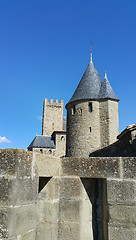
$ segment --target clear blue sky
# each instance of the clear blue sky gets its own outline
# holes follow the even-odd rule
[[[108,78],[114,91],[120,100],[119,104],[120,132],[128,125],[136,122],[136,75],[135,71],[136,67],[136,0],[72,0],[67,1],[63,0],[0,0],[0,84],[1,88],[0,95],[0,148],[19,148],[26,149],[36,134],[41,134],[42,124],[40,117],[42,114],[43,102],[44,98],[63,99],[66,104],[72,95],[86,68],[89,62],[90,54],[90,41],[93,40],[93,62],[103,80],[105,69],[107,72]],[[10,142],[4,143],[7,138]],[[63,114],[66,115],[66,110]]]

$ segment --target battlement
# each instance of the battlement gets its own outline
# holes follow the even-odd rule
[[[58,101],[58,99],[55,100],[51,99],[48,100],[46,97],[44,100],[44,104],[48,104],[46,105],[51,104],[55,105],[56,104],[63,105],[63,100]]]
[[[58,101],[58,99],[55,100],[51,99],[48,100],[47,98],[44,99],[43,112],[43,118],[42,131],[42,135],[44,135],[51,136],[54,131],[62,131],[63,129],[63,100]]]

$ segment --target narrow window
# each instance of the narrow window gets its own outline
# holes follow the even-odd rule
[[[65,140],[63,135],[61,138],[61,141],[64,141]]]
[[[92,112],[92,103],[89,103],[89,112]]]
[[[76,111],[75,106],[75,104],[72,109],[72,115],[74,115]]]
[[[90,133],[91,131],[91,126],[90,128]]]
[[[49,154],[53,153],[52,152],[51,148],[49,151]]]
[[[43,149],[40,149],[40,153],[43,153]]]

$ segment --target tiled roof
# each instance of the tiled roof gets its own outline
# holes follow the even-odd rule
[[[69,103],[75,101],[79,100],[92,99],[101,99],[108,98],[112,99],[119,100],[112,89],[107,77],[104,79],[104,83],[102,80],[93,63],[91,62],[90,62],[83,76],[78,85],[78,86],[69,102]]]
[[[55,149],[56,148],[53,140],[51,136],[47,136],[44,135],[40,136],[36,136],[31,143],[28,148],[28,149],[31,148],[51,148]]]
[[[78,101],[76,100],[91,99],[98,99],[99,97],[100,88],[102,84],[102,80],[95,67],[93,63],[89,63],[89,64],[78,86],[69,102]]]
[[[108,98],[112,99],[119,100],[115,94],[108,80],[106,73],[105,74],[104,82],[103,82],[100,90],[100,94],[99,97],[103,99],[104,98]]]

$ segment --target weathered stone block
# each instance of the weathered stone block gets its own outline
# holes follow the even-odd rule
[[[12,181],[12,185],[10,191],[10,204],[15,205],[19,205],[23,204],[30,203],[37,200],[38,194],[38,178],[34,177],[36,178],[32,178],[34,179],[28,177],[27,178],[23,178],[17,179]]]
[[[36,173],[36,166],[33,157],[32,153],[24,150],[16,149],[3,149],[5,150],[0,150],[0,155],[1,173],[2,175],[6,174],[15,176],[16,175],[19,179],[20,177],[29,176],[34,177]]]
[[[129,178],[136,179],[136,157],[131,158],[129,157],[125,158],[122,158],[123,162],[123,177],[125,178]]]
[[[0,209],[0,239],[7,239],[9,235],[8,232],[8,214],[5,208],[1,208],[3,209]]]
[[[16,164],[16,159],[15,157],[16,153],[16,149],[1,149],[0,152],[0,159],[1,173],[2,175],[6,174],[10,175],[14,175],[15,174],[17,165]]]
[[[59,186],[60,178],[58,177],[59,178],[55,177],[52,177],[47,183],[43,189],[41,191],[38,196],[38,198],[43,200],[47,199],[45,200],[50,199],[55,199],[59,198]]]
[[[62,175],[74,175],[82,177],[99,178],[103,178],[110,177],[110,176],[118,178],[119,176],[119,159],[117,158],[109,158],[105,157],[101,158],[96,157],[94,158],[92,157],[87,159],[79,158],[80,159],[74,158],[63,158],[62,161]]]
[[[42,216],[44,218],[42,219],[44,222],[48,222],[49,223],[58,221],[59,217],[59,200],[51,202],[44,201],[46,202],[43,202]]]
[[[108,239],[111,240],[135,240],[136,238],[136,229],[131,227],[130,228],[120,227],[109,226],[108,229],[109,230],[108,233]]]
[[[91,221],[87,223],[80,223],[80,240],[94,240],[94,236],[92,226],[92,221]]]
[[[75,158],[70,157],[66,158],[62,158],[61,160],[62,166],[62,171],[61,175],[64,176],[79,176],[79,168],[80,160],[79,158]]]
[[[43,154],[33,153],[33,157],[35,158],[37,167],[38,169],[38,175],[42,177],[42,176],[45,177],[59,176],[60,174],[61,163],[61,159],[59,157],[55,157],[51,156],[52,157]]]
[[[120,181],[114,180],[107,180],[107,199],[109,203],[118,204],[128,204],[126,205],[136,204],[136,181],[134,182],[135,181],[118,180]]]
[[[80,240],[80,225],[79,223],[67,222],[59,222],[58,229],[58,240]]]
[[[131,226],[136,225],[136,207],[134,206],[118,205],[109,205],[109,222],[111,223],[115,223],[116,226],[118,224],[123,226],[125,225],[126,226],[130,225]]]
[[[67,198],[69,199],[80,198],[81,194],[81,190],[82,186],[80,178],[75,177],[75,178],[62,177],[60,180],[60,198]]]
[[[15,177],[13,178],[4,178],[8,176],[4,175],[6,176],[2,178],[0,178],[0,190],[1,194],[0,195],[0,202],[3,206],[10,205],[17,205],[24,204],[28,202],[35,201],[37,200],[38,192],[38,179],[36,178],[33,179],[28,177],[26,178],[19,178],[19,179]]]
[[[50,223],[46,223],[42,222],[38,224],[36,231],[36,238],[34,239],[39,240],[45,240],[49,239],[47,240],[52,240],[52,224]]]
[[[84,222],[88,223],[88,222],[92,221],[93,216],[92,215],[92,205],[90,200],[88,199],[89,200],[84,200],[80,201],[80,217],[79,221],[83,223]]]
[[[19,207],[20,206],[15,207],[3,208],[1,210],[1,225],[8,230],[9,237],[17,236],[18,235],[22,235],[35,228],[37,222],[37,218],[36,214],[37,214],[36,204],[26,204],[28,205],[23,205]]]
[[[8,233],[8,210],[7,212],[6,208],[1,208],[0,211],[0,239],[3,239],[8,238],[9,234]]]
[[[21,236],[20,240],[35,240],[35,230],[31,230],[33,231],[30,231],[27,233],[25,235]]]
[[[60,215],[60,220],[63,221],[78,222],[80,221],[80,200],[71,200],[61,199],[60,202],[60,207],[59,209],[60,213],[59,217]]]
[[[0,177],[0,202],[2,205],[6,205],[8,203],[10,196],[9,192],[11,187],[12,180],[8,179],[3,178],[5,177]]]
[[[50,223],[40,222],[37,226],[36,232],[36,236],[35,240],[58,240],[58,223]]]
[[[99,178],[104,178],[110,176],[115,177],[119,177],[119,160],[114,158],[96,158],[90,157],[92,158],[85,159],[81,159],[80,162],[79,169],[79,173],[81,177]]]

